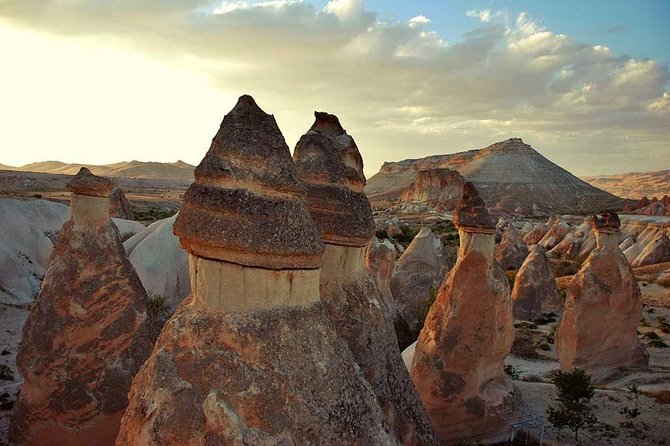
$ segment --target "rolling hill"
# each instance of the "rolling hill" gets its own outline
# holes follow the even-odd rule
[[[103,176],[112,177],[154,179],[169,179],[191,181],[193,180],[193,172],[194,166],[182,161],[172,163],[129,161],[103,165],[72,164],[64,163],[57,161],[45,161],[33,163],[18,167],[0,165],[0,169],[16,171],[72,175],[76,174],[81,167],[88,167],[94,174]]]

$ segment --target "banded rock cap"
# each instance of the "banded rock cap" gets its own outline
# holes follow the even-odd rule
[[[594,215],[592,218],[592,226],[594,230],[598,232],[615,233],[619,232],[621,225],[620,219],[616,213],[611,211],[606,211],[599,215]]]
[[[331,244],[358,247],[366,246],[374,232],[374,222],[369,201],[363,191],[366,181],[363,171],[363,160],[353,139],[343,128],[335,115],[315,111],[316,120],[308,132],[301,137],[296,146],[293,157],[298,174],[305,183],[307,205],[324,241]]]
[[[251,96],[245,95],[240,97],[235,107],[225,116],[208,152],[195,170],[195,181],[186,192],[183,205],[175,223],[174,230],[183,248],[195,255],[246,266],[273,269],[314,269],[319,268],[324,247],[307,208],[301,198],[303,192],[301,182],[295,171],[289,150],[273,116],[262,111]]]
[[[71,192],[77,194],[98,197],[109,197],[113,184],[109,179],[94,175],[87,167],[81,167],[79,171],[66,185],[66,189]]]
[[[453,221],[456,226],[468,232],[474,232],[495,234],[495,226],[486,207],[475,186],[470,182],[466,182],[463,187],[463,196],[457,208],[454,213]]]

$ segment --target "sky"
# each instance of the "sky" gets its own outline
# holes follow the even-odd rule
[[[314,110],[333,112],[357,142],[369,178],[383,162],[479,148],[512,137],[519,137],[551,160],[580,176],[670,168],[670,0],[565,0],[559,1],[525,0],[313,0],[0,0],[0,164],[19,165],[45,160],[97,164],[132,160],[199,163],[222,119],[242,94],[252,94],[263,110],[274,115],[291,149],[312,124]]]

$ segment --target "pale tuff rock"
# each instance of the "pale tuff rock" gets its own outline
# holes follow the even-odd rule
[[[416,173],[416,180],[401,195],[400,200],[410,202],[423,202],[435,205],[439,204],[445,209],[454,209],[460,200],[465,179],[456,171],[446,168],[439,168],[437,169],[431,169],[421,170]]]
[[[505,270],[518,269],[521,265],[528,254],[528,248],[523,240],[521,232],[512,225],[510,225],[504,230],[500,243],[496,248],[495,255],[496,259]]]
[[[586,221],[566,234],[561,242],[560,242],[547,254],[551,257],[558,258],[564,260],[584,260],[596,246],[596,241],[595,234],[592,228],[590,221]]]
[[[538,244],[543,238],[547,232],[549,228],[544,224],[538,224],[528,231],[524,233],[524,240],[527,245],[531,245]]]
[[[331,320],[339,336],[346,341],[356,361],[376,395],[387,423],[401,444],[436,444],[435,435],[402,360],[386,305],[374,281],[364,268],[365,248],[373,234],[372,212],[367,198],[362,191],[365,180],[362,160],[353,140],[340,125],[336,116],[317,112],[314,126],[298,141],[294,154],[296,169],[304,181],[308,208],[325,244],[324,263],[321,272],[321,298],[326,306]]]
[[[665,233],[660,233],[659,235],[647,244],[631,263],[631,267],[639,267],[653,264],[662,263],[670,261],[670,240]]]
[[[615,369],[622,366],[646,366],[648,362],[648,354],[637,338],[636,331],[642,315],[642,305],[639,289],[631,268],[618,246],[620,222],[615,213],[607,213],[602,217],[594,217],[593,225],[597,240],[597,247],[589,256],[580,270],[569,283],[564,310],[556,336],[556,345],[562,370],[569,370],[575,367],[581,368],[598,379],[604,378]]]
[[[550,250],[561,242],[566,235],[570,232],[572,228],[567,222],[563,221],[559,218],[555,218],[553,222],[546,233],[538,243],[543,246],[546,250]]]
[[[377,237],[373,236],[367,247],[365,255],[365,264],[366,268],[375,281],[385,303],[389,311],[389,318],[395,314],[395,306],[390,288],[391,278],[398,254],[393,244],[388,239],[384,239],[382,243]]]
[[[514,319],[533,320],[537,318],[543,313],[554,312],[558,310],[561,304],[558,293],[557,286],[550,267],[544,248],[540,245],[533,245],[527,257],[516,275],[512,293]]]
[[[67,185],[73,191],[71,218],[63,227],[56,243],[52,259],[39,295],[24,327],[23,339],[18,358],[18,366],[25,380],[12,416],[10,431],[10,444],[34,445],[53,444],[82,445],[113,445],[127,401],[126,397],[133,377],[149,354],[158,327],[147,313],[147,295],[125,254],[116,227],[109,218],[109,193],[112,183],[83,169]]]
[[[446,263],[441,242],[428,227],[424,225],[397,262],[391,277],[390,287],[398,317],[402,318],[411,330],[415,330],[427,313],[431,300],[435,295],[445,273]]]
[[[301,183],[281,134],[272,116],[265,114],[250,96],[242,96],[233,110],[225,118],[208,154],[196,169],[196,181],[185,195],[185,202],[174,229],[189,254],[192,295],[185,299],[165,326],[149,359],[133,383],[117,445],[292,444],[397,444],[374,393],[348,347],[330,322],[327,306],[319,301],[320,266],[325,249],[300,193]],[[362,268],[362,260],[336,251],[335,256],[351,267]]]
[[[503,370],[505,357],[510,353],[514,337],[512,310],[509,287],[504,273],[494,258],[494,226],[475,189],[466,185],[463,200],[456,212],[461,244],[457,263],[441,286],[416,345],[412,368],[412,378],[442,443],[473,439],[481,440],[500,438],[509,431],[507,417],[519,399],[519,394],[508,375]]]

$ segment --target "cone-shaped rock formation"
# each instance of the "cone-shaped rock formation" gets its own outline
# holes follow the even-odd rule
[[[560,301],[556,284],[544,248],[540,245],[532,245],[529,254],[520,268],[516,275],[512,292],[514,319],[533,320],[537,318],[543,313],[553,312],[558,310],[560,306]]]
[[[441,286],[416,345],[412,366],[412,377],[441,441],[446,443],[466,439],[486,440],[500,437],[509,430],[507,417],[520,396],[508,375],[503,370],[505,357],[510,353],[514,337],[514,330],[509,286],[505,274],[494,258],[495,227],[482,200],[474,187],[466,182],[462,201],[456,211],[454,220],[460,231],[460,248],[457,262]]]
[[[495,255],[496,259],[505,270],[518,269],[524,261],[529,252],[526,244],[523,239],[521,232],[512,225],[509,225],[504,231],[500,243],[496,248]]]
[[[149,354],[158,329],[147,311],[147,295],[125,254],[117,229],[110,219],[109,206],[110,181],[94,175],[85,167],[66,185],[72,193],[71,218],[63,227],[57,240],[51,262],[38,297],[25,324],[22,343],[17,362],[25,381],[13,413],[10,431],[10,444],[33,445],[57,444],[62,445],[113,445],[116,437],[133,377]]]
[[[196,180],[185,195],[185,202],[174,229],[189,254],[192,294],[182,302],[163,330],[149,359],[134,381],[117,445],[223,444],[230,445],[263,444],[396,444],[395,440],[373,392],[344,341],[338,336],[319,297],[319,268],[324,246],[304,202],[299,198],[300,183],[288,149],[273,117],[264,113],[250,96],[242,96],[233,110],[224,119],[210,149],[196,171]]]
[[[642,303],[638,286],[632,270],[618,246],[620,222],[616,213],[604,213],[602,217],[594,216],[592,225],[596,235],[597,247],[589,256],[580,270],[568,286],[565,307],[556,336],[556,345],[562,370],[569,370],[576,366],[586,371],[596,379],[604,378],[611,371],[622,366],[647,366],[649,356],[637,337],[636,332],[642,313]]]
[[[353,140],[340,125],[337,116],[315,112],[316,121],[307,133],[301,137],[294,150],[294,159],[298,173],[305,182],[308,207],[325,243],[324,262],[321,275],[321,298],[326,305],[331,319],[340,337],[346,340],[356,361],[376,394],[388,423],[401,444],[436,444],[435,435],[401,357],[387,309],[375,282],[364,267],[364,252],[374,230],[371,207],[362,189],[365,183],[362,159]]]
[[[381,293],[388,310],[389,317],[393,318],[395,314],[395,306],[390,288],[392,273],[396,262],[397,254],[395,246],[387,239],[381,241],[374,235],[366,248],[365,259],[365,265],[367,270],[373,277]]]

